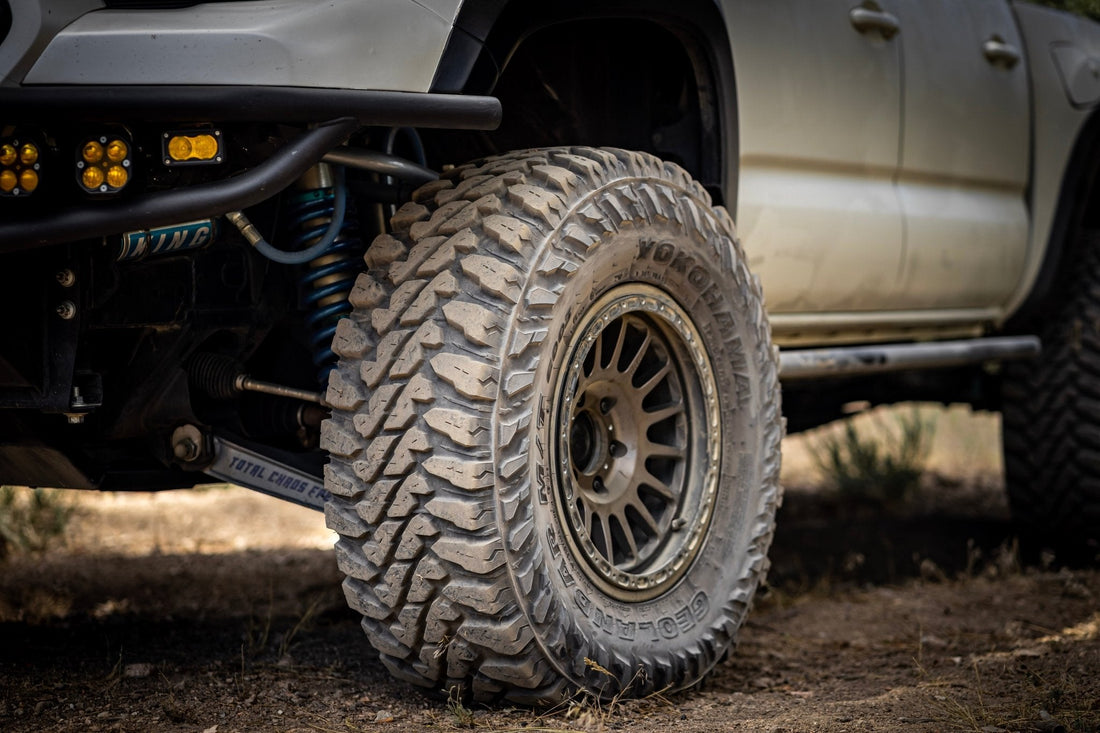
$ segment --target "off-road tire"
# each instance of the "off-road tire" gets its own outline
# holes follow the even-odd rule
[[[336,550],[346,595],[385,665],[399,678],[442,691],[457,687],[477,699],[546,704],[583,687],[604,696],[684,688],[700,680],[729,649],[765,571],[779,491],[780,412],[777,367],[758,282],[749,274],[730,219],[682,169],[645,154],[588,148],[520,151],[458,168],[418,190],[367,253],[368,273],[361,276],[351,297],[355,310],[340,326],[333,346],[340,359],[327,393],[334,410],[321,435],[331,459],[326,471],[328,525],[340,535]],[[581,531],[573,518],[598,498],[593,477],[601,470],[620,507]],[[602,431],[629,431],[640,421],[651,426],[617,442]],[[652,523],[639,519],[643,498]],[[663,478],[630,479],[651,471]]]
[[[1043,318],[1042,353],[1036,360],[1006,364],[1003,380],[1003,442],[1007,489],[1014,522],[1028,557],[1034,559],[1038,550],[1054,550],[1056,560],[1072,562],[1093,561],[1100,555],[1100,234],[1080,235],[1071,251],[1073,258]]]

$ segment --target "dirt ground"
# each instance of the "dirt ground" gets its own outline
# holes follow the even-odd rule
[[[1100,570],[1021,569],[1015,557],[995,463],[974,446],[957,466],[926,478],[918,499],[892,512],[838,502],[817,488],[796,440],[788,448],[787,493],[772,554],[771,582],[742,630],[739,648],[694,692],[613,704],[573,701],[551,711],[464,708],[389,679],[343,601],[329,535],[319,514],[234,488],[142,495],[81,494],[66,545],[36,556],[15,556],[0,564],[0,731],[344,731],[407,730],[854,731],[1100,731]],[[952,457],[973,433],[966,422],[956,439],[946,437]]]

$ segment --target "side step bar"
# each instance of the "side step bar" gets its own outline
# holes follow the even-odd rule
[[[1033,358],[1041,352],[1040,338],[1033,336],[1013,337],[997,337],[939,342],[901,344],[865,345],[816,349],[785,350],[780,352],[780,379],[784,381],[864,375],[897,371],[953,367],[986,362]]]

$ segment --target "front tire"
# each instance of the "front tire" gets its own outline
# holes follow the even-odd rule
[[[392,673],[420,685],[444,689],[458,686],[478,698],[550,703],[581,687],[605,695],[685,688],[701,679],[730,647],[764,573],[778,499],[779,446],[782,435],[776,362],[757,281],[749,275],[729,218],[683,170],[645,154],[583,148],[523,151],[455,169],[443,181],[423,187],[395,218],[395,234],[377,239],[367,259],[377,269],[359,282],[356,311],[342,324],[334,347],[342,358],[328,388],[334,410],[322,438],[333,459],[326,469],[329,526],[340,534],[337,551],[349,603],[363,614],[367,635]]]

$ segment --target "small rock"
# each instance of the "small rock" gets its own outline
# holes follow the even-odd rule
[[[395,721],[395,717],[391,710],[381,710],[377,712],[374,722],[377,723],[390,723]]]
[[[123,670],[123,676],[130,678],[142,678],[147,677],[153,672],[153,665],[149,663],[132,663],[125,666]]]
[[[981,728],[981,733],[1009,733],[1006,729],[996,726],[992,725],[988,725]]]
[[[204,730],[203,733],[217,733],[218,729],[218,725],[216,724]]]
[[[920,640],[922,645],[933,648],[945,648],[949,645],[945,640],[930,634],[922,635]]]

